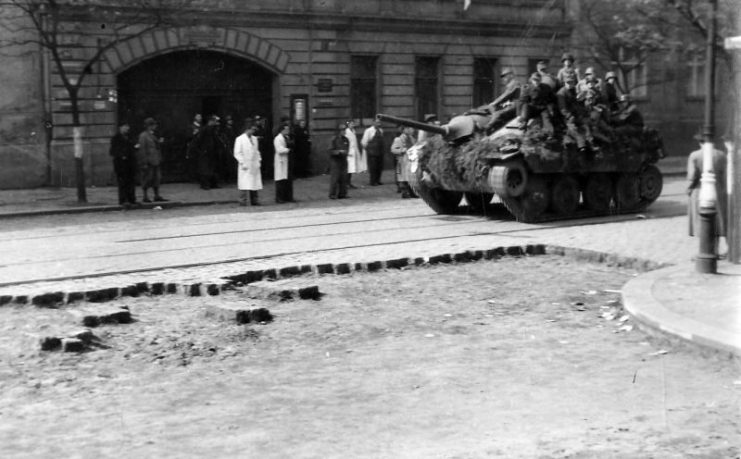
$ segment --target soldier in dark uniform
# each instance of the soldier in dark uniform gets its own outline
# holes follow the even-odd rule
[[[489,104],[489,109],[492,113],[492,117],[486,127],[486,131],[492,131],[498,129],[510,120],[517,116],[517,101],[519,100],[521,92],[521,85],[514,75],[514,71],[509,66],[502,69],[500,76],[504,80],[505,88],[501,95]]]
[[[137,168],[136,161],[136,151],[134,142],[128,136],[130,129],[128,122],[123,122],[119,124],[118,132],[111,138],[110,149],[110,154],[113,160],[114,171],[117,179],[118,195],[118,202],[125,207],[133,206],[137,204],[135,194]]]
[[[541,119],[542,127],[543,132],[549,136],[554,135],[554,129],[552,119],[555,112],[556,100],[555,95],[549,85],[542,83],[541,77],[540,73],[536,72],[531,75],[528,86],[523,89],[520,99],[520,110],[519,119],[521,123],[521,128],[526,129],[529,119]]]
[[[575,73],[568,73],[563,76],[564,80],[564,86],[558,91],[557,95],[558,107],[566,127],[566,137],[576,143],[579,150],[584,154],[587,150],[587,145],[584,124],[584,106],[577,100],[576,87],[577,79]]]
[[[349,147],[349,141],[345,135],[346,124],[340,122],[336,136],[332,139],[330,151],[330,178],[329,199],[342,199],[347,198],[347,158]]]
[[[615,72],[610,71],[605,74],[604,94],[605,102],[611,114],[619,111],[619,104],[620,92],[617,84],[617,80]]]

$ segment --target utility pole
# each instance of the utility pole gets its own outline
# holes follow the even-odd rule
[[[713,167],[714,145],[714,117],[715,53],[717,10],[717,0],[710,0],[710,17],[708,22],[705,89],[706,93],[703,134],[704,141],[702,146],[703,158],[703,167],[699,197],[699,214],[700,218],[699,231],[700,248],[696,260],[696,272],[717,274],[716,220],[717,210],[716,179]]]
[[[727,238],[729,249],[729,261],[736,264],[741,263],[741,11],[732,10],[736,36],[727,38],[724,47],[732,52],[732,79],[735,90],[731,92],[735,96],[734,107],[733,124],[731,132],[732,138],[726,143],[728,147],[728,190],[729,200]]]

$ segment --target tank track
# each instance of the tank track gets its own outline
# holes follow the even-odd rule
[[[624,214],[639,213],[645,210],[652,202],[647,201],[643,201],[636,207],[629,209],[624,209],[612,208],[606,212],[589,209],[582,205],[573,213],[568,215],[560,215],[551,211],[547,211],[537,216],[532,215],[527,212],[523,205],[522,198],[504,198],[500,196],[499,198],[504,206],[514,217],[518,222],[529,223],[538,223],[565,220],[579,219]]]

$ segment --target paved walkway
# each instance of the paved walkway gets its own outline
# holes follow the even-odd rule
[[[228,273],[247,273],[272,268],[280,275],[281,270],[329,268],[334,272],[341,270],[370,269],[378,262],[424,259],[441,255],[519,245],[539,244],[554,252],[573,250],[580,257],[614,260],[638,260],[632,267],[670,266],[642,274],[624,287],[624,305],[637,320],[648,326],[697,343],[741,355],[741,266],[720,261],[718,275],[698,275],[690,258],[697,250],[697,241],[686,236],[683,230],[686,224],[685,217],[653,218],[649,210],[646,216],[624,218],[608,224],[532,225],[525,230],[508,229],[501,225],[495,231],[472,229],[470,236],[436,240],[422,240],[404,244],[403,249],[393,244],[382,247],[367,246],[350,248],[338,246],[313,254],[298,251],[271,256],[267,262],[259,257],[222,263],[218,260],[182,270],[157,270],[158,283],[165,286],[171,280],[183,283],[184,275],[197,284],[205,284]],[[88,188],[88,204],[77,204],[75,189],[0,190],[0,218],[102,211],[119,211],[115,187]],[[399,201],[393,185],[366,187],[367,175],[358,175],[353,181],[363,188],[353,191],[348,201],[331,201],[332,207],[349,207],[356,202],[369,203],[367,208],[376,211],[396,206],[402,214],[411,209],[429,211],[419,200]],[[236,204],[236,190],[232,187],[205,191],[192,184],[163,184],[162,194],[170,200],[163,207],[189,206],[225,203]],[[79,279],[65,282],[64,289],[84,292],[105,285],[121,288],[151,282],[152,272],[113,271],[103,277]],[[304,201],[297,206],[329,206],[330,202],[326,197],[328,177],[321,176],[296,181],[296,197]],[[60,284],[51,281],[14,286],[14,294],[30,298],[35,294],[60,290]],[[678,176],[684,173],[684,157],[658,164],[667,176]],[[297,205],[279,206],[273,203],[274,189],[269,182],[261,193],[261,199],[268,209],[295,209]],[[682,200],[682,184],[677,182],[669,192],[676,204]],[[0,302],[12,296],[7,287],[0,290]],[[12,243],[13,234],[6,234],[5,243]],[[599,255],[610,253],[612,258]]]

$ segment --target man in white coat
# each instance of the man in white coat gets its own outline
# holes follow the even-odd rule
[[[258,139],[254,135],[256,128],[253,118],[246,118],[244,133],[237,137],[235,141],[233,154],[238,163],[238,168],[237,173],[238,179],[239,201],[239,206],[246,206],[248,195],[251,205],[255,206],[259,206],[258,195],[258,190],[262,190],[261,165],[261,155],[258,145]]]
[[[276,203],[294,202],[291,178],[289,172],[289,158],[290,154],[289,141],[290,126],[286,123],[281,126],[281,129],[274,139],[274,175],[276,195]]]
[[[367,171],[367,161],[365,156],[359,148],[358,142],[353,119],[346,122],[345,135],[349,143],[349,148],[347,157],[348,165],[348,181],[347,179],[348,188],[358,188],[351,183],[352,173],[358,173]]]

